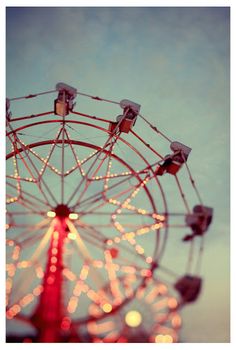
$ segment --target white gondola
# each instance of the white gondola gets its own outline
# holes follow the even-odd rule
[[[109,126],[109,131],[113,132],[115,129],[121,132],[128,133],[133,127],[137,119],[141,106],[138,104],[129,100],[125,99],[121,101],[120,102],[120,106],[123,110],[123,114],[118,116],[117,115],[116,122],[111,122]]]
[[[173,153],[165,156],[163,161],[159,162],[159,165],[156,170],[156,175],[160,176],[166,173],[173,174],[171,175],[176,175],[177,173],[185,162],[186,162],[191,151],[191,148],[179,142],[175,141],[170,144],[170,149],[171,149]]]
[[[74,88],[64,83],[60,82],[56,84],[56,89],[58,92],[58,97],[54,102],[54,112],[56,115],[63,116],[63,117],[69,114],[70,110],[71,112],[72,110],[75,105],[74,100],[77,94],[77,89]]]

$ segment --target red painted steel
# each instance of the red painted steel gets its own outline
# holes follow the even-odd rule
[[[43,281],[43,292],[40,297],[38,305],[32,319],[33,323],[39,332],[39,342],[60,342],[61,338],[61,327],[62,321],[65,316],[62,291],[63,279],[62,271],[63,269],[63,252],[64,242],[68,232],[66,223],[65,222],[65,217],[56,217],[54,221],[54,230],[52,234],[49,249],[48,248],[47,264]]]

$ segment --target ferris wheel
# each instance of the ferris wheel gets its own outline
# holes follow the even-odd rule
[[[23,323],[31,328],[31,334],[35,334],[34,341],[41,342],[80,341],[120,341],[124,328],[130,335],[126,334],[125,341],[134,341],[135,334],[126,322],[133,318],[145,319],[144,311],[132,309],[142,292],[145,296],[144,302],[151,309],[156,297],[165,299],[165,308],[161,312],[160,323],[154,311],[150,333],[145,330],[145,340],[151,342],[178,341],[178,331],[181,323],[178,311],[186,304],[196,300],[201,289],[200,264],[203,250],[204,236],[212,220],[213,209],[204,205],[187,163],[191,148],[178,141],[173,141],[153,125],[140,113],[141,105],[126,98],[118,102],[83,93],[64,83],[58,83],[54,90],[7,99],[7,172],[6,176],[7,196],[6,232],[7,272],[7,331],[9,335]],[[115,335],[111,336],[99,331],[109,321],[116,328]],[[21,115],[25,102],[33,112]],[[172,243],[172,239],[177,240],[181,250]],[[147,302],[149,294],[154,296],[152,302]],[[166,307],[171,299],[173,307]]]

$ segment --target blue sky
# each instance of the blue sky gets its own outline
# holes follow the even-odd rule
[[[197,303],[183,311],[185,324],[182,333],[182,338],[194,342],[229,342],[229,121],[229,8],[79,8],[7,8],[7,39],[6,43],[7,83],[6,93],[9,98],[26,94],[53,89],[57,81],[63,81],[76,87],[81,91],[119,101],[124,98],[128,98],[141,104],[141,112],[155,125],[173,139],[179,140],[192,148],[189,164],[206,205],[214,207],[214,220],[206,238],[206,246],[203,264],[204,286],[203,294]],[[149,132],[143,129],[143,137],[149,139]]]

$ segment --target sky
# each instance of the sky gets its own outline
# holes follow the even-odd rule
[[[230,121],[229,80],[230,69],[229,62],[229,26],[230,16],[228,8],[159,8],[40,8],[7,8],[6,65],[6,95],[10,98],[53,89],[58,81],[63,81],[75,87],[80,91],[118,101],[125,98],[141,103],[141,111],[144,116],[172,139],[182,142],[192,148],[188,164],[193,174],[205,204],[214,208],[214,219],[205,239],[205,247],[202,271],[204,282],[203,293],[196,303],[186,308],[183,312],[184,325],[181,333],[183,341],[194,342],[229,342],[229,202],[230,198],[229,179],[229,125]],[[176,207],[177,203],[172,202],[171,191],[167,186],[169,206]],[[144,128],[142,134],[146,141],[149,137],[149,131]],[[88,110],[93,107],[88,105]]]

